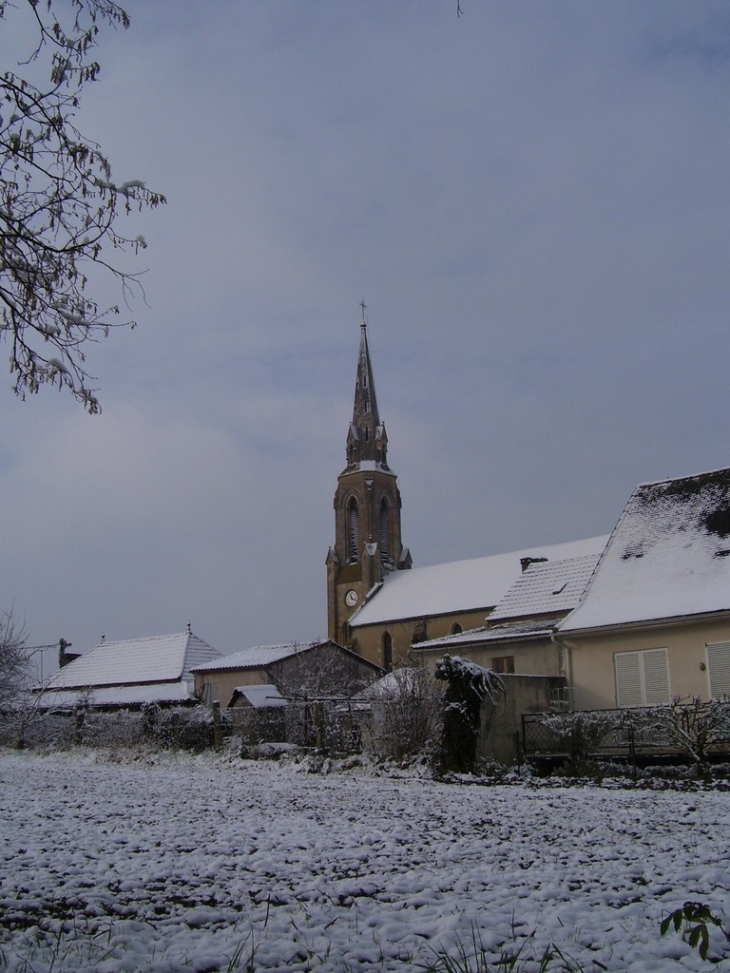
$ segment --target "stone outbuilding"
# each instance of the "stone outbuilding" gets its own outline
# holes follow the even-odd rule
[[[254,647],[204,663],[193,670],[196,695],[209,705],[218,701],[222,707],[229,707],[254,687],[273,686],[282,697],[289,699],[332,697],[350,698],[384,673],[382,669],[348,649],[328,639]]]

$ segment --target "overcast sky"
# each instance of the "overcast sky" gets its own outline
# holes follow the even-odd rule
[[[0,374],[0,605],[24,617],[32,645],[67,639],[84,652],[98,641],[193,630],[221,651],[326,634],[325,557],[334,537],[333,498],[353,402],[361,301],[365,299],[379,406],[403,498],[403,537],[417,567],[610,532],[635,484],[729,465],[730,331],[730,7],[725,0],[501,1],[457,0],[128,0],[132,28],[103,35],[98,53],[103,72],[82,105],[78,126],[108,152],[116,181],[137,178],[167,195],[169,205],[119,228],[146,237],[149,247],[128,269],[144,269],[148,305],[134,306],[139,326],[89,350],[89,369],[98,378],[103,414],[93,418],[54,388],[20,402]],[[2,68],[18,58],[0,32]]]

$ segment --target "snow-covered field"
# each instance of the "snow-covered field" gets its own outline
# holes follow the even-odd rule
[[[700,899],[724,916],[730,916],[730,794],[714,792],[679,793],[614,789],[457,786],[363,773],[311,774],[277,764],[245,762],[223,757],[171,755],[115,762],[90,750],[46,756],[0,752],[0,970],[47,969],[81,971],[214,971],[238,968],[232,961],[238,949],[243,970],[253,948],[255,970],[415,970],[439,951],[470,943],[475,929],[494,956],[532,936],[522,956],[537,954],[551,941],[588,970],[652,971],[712,969],[676,935],[660,938],[657,924],[666,913],[689,899]]]

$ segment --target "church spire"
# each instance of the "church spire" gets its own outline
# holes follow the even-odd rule
[[[334,499],[335,521],[335,541],[327,556],[328,626],[329,637],[334,641],[360,651],[349,625],[350,618],[360,609],[366,598],[391,572],[411,568],[411,557],[401,540],[401,500],[396,477],[387,464],[387,436],[378,412],[363,304],[363,311],[357,367],[354,407],[347,437],[347,466],[339,476]],[[364,656],[386,669],[392,666],[392,641],[389,636],[368,649]]]
[[[384,425],[380,422],[368,342],[367,327],[364,314],[365,305],[362,301],[363,317],[361,328],[353,413],[347,440],[347,458],[348,468],[359,468],[362,462],[371,462],[387,471],[387,437]]]

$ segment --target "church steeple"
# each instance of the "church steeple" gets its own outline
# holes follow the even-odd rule
[[[336,522],[335,543],[327,556],[328,594],[328,636],[341,644],[357,645],[351,642],[348,621],[375,586],[381,583],[389,572],[411,567],[410,553],[401,544],[400,496],[395,475],[387,464],[387,435],[378,411],[363,303],[363,320],[361,324],[353,412],[347,435],[347,466],[340,475],[334,501]],[[388,667],[386,650],[382,659],[371,659]]]
[[[361,322],[360,340],[352,421],[347,438],[347,460],[348,468],[359,468],[363,462],[372,462],[387,470],[387,437],[384,425],[380,423],[368,341],[366,321]]]

